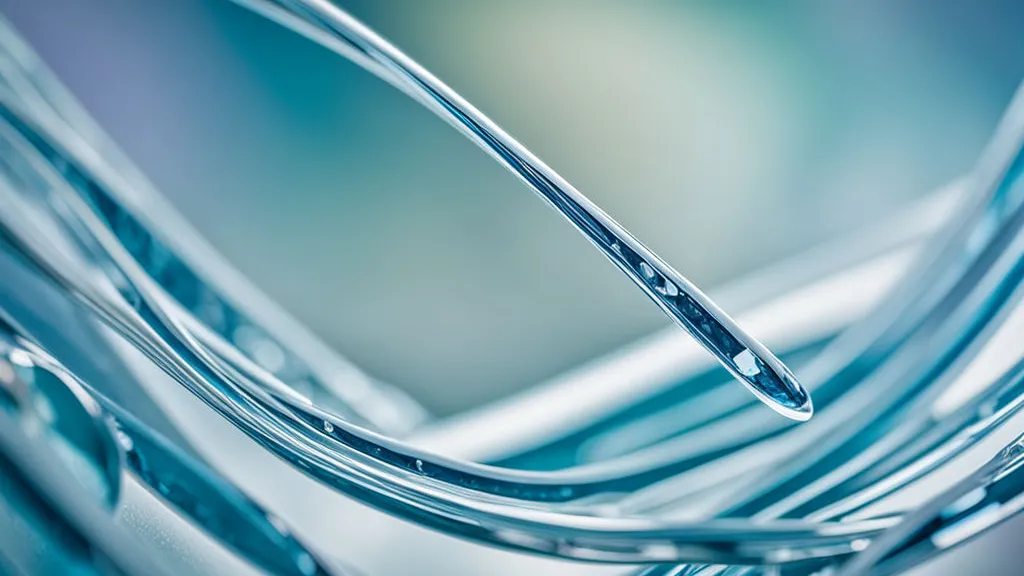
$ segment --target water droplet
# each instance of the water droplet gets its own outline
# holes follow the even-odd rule
[[[334,424],[329,421],[325,420],[323,424],[323,428],[325,432],[329,433],[333,433],[334,429]]]
[[[423,471],[423,461],[420,459],[416,459],[415,462],[415,466],[418,471],[422,473]]]

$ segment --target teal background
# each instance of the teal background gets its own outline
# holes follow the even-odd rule
[[[532,385],[668,324],[645,298],[532,193],[454,131],[402,95],[348,62],[224,0],[0,0],[0,12],[10,19],[141,169],[232,262],[336,348],[375,376],[404,388],[440,416],[455,413]],[[482,109],[700,286],[709,288],[887,214],[968,171],[1024,73],[1024,5],[1016,1],[939,1],[647,2],[393,0],[338,3],[385,35]],[[1019,521],[919,572],[923,574],[1020,574]]]

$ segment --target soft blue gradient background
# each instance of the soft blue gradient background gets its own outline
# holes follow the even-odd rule
[[[450,414],[525,387],[652,331],[667,322],[632,286],[528,190],[439,120],[359,68],[224,0],[0,0],[0,10],[20,29],[132,159],[233,262],[319,334],[378,378],[399,384],[439,414]],[[395,42],[499,122],[700,286],[710,287],[887,213],[969,170],[1024,71],[1024,6],[1020,2],[864,1],[732,2],[500,2],[390,0],[339,3]],[[947,559],[933,574],[1020,574],[1016,532],[1005,530]]]

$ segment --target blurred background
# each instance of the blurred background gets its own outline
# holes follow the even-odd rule
[[[272,297],[373,376],[403,388],[439,416],[454,414],[537,383],[667,325],[661,313],[543,202],[456,132],[398,92],[355,66],[227,0],[0,0],[0,11],[20,30],[117,143],[213,244]],[[969,170],[1024,72],[1024,5],[1015,0],[956,1],[631,2],[394,0],[337,2],[376,29],[483,110],[698,285],[708,289],[892,212]],[[1024,530],[1010,526],[922,574],[1017,574],[1019,553],[1010,545]]]

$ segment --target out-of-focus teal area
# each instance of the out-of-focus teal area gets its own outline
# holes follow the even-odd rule
[[[268,293],[374,376],[405,388],[439,414],[452,413],[532,385],[668,323],[650,303],[532,193],[453,130],[393,89],[342,59],[225,0],[142,2],[135,0],[1,0],[0,7],[125,150],[203,233]],[[1019,2],[868,2],[714,3],[400,1],[339,3],[395,42],[485,111],[700,286],[710,287],[881,216],[969,170],[1024,70]]]

